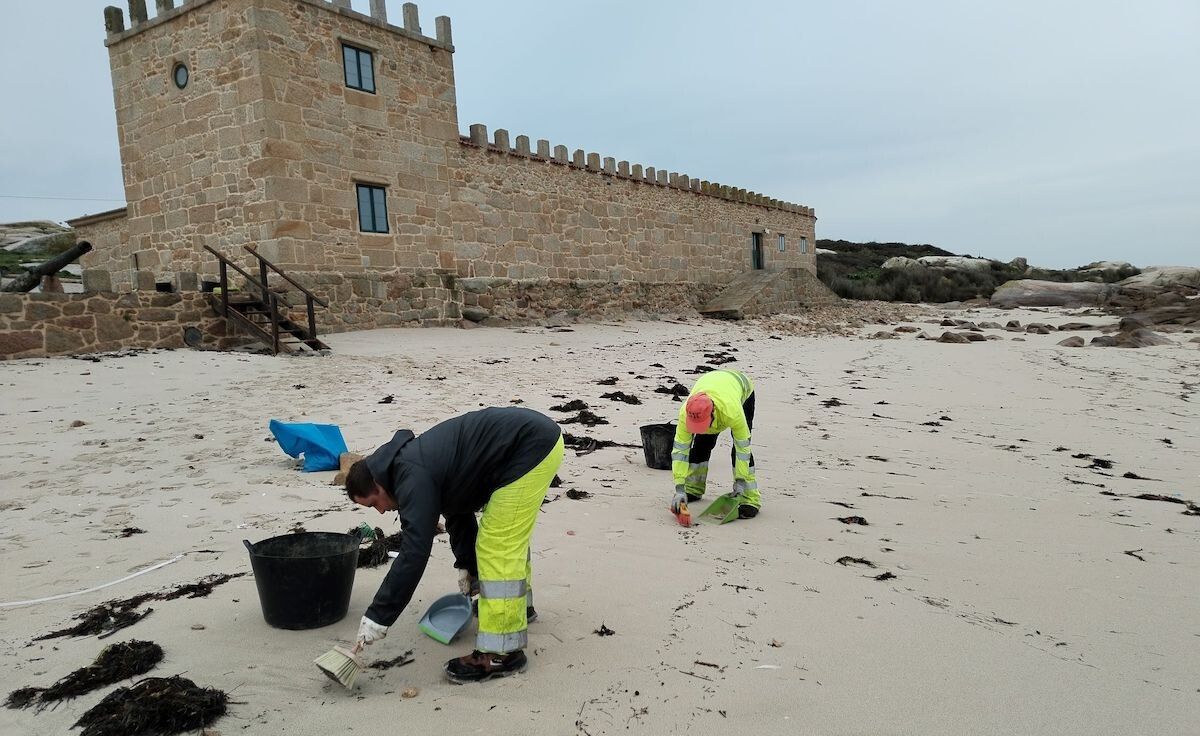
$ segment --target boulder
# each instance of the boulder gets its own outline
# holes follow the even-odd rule
[[[966,344],[970,342],[967,336],[963,334],[946,331],[936,341],[940,343],[961,344]]]
[[[910,325],[900,325],[896,327],[895,326],[894,331],[898,333],[914,333],[919,331],[918,327]]]
[[[1071,336],[1059,342],[1058,345],[1064,347],[1084,347],[1086,343],[1082,336]]]
[[[1062,283],[1027,279],[1007,281],[996,289],[990,300],[992,307],[1009,308],[1024,306],[1057,306],[1073,308],[1104,305],[1116,291],[1116,286],[1097,282]]]
[[[478,307],[464,306],[461,311],[463,318],[475,323],[481,323],[492,315],[488,310]]]
[[[885,270],[893,270],[923,272],[927,269],[923,264],[914,259],[902,256],[896,256],[889,259],[882,264],[881,268]]]
[[[925,256],[916,260],[924,267],[951,270],[976,271],[986,271],[991,270],[993,261],[986,259],[974,258],[962,256]]]
[[[1017,257],[1010,261],[1008,265],[1014,269],[1023,272],[1027,272],[1029,269],[1027,259],[1021,257]]]
[[[997,330],[1004,329],[1004,327],[998,323],[989,321],[979,322],[978,327],[982,329],[995,329]]]
[[[1116,347],[1129,348],[1137,348],[1170,345],[1176,344],[1171,340],[1146,328],[1140,328],[1125,332],[1121,332],[1116,335]]]
[[[1138,291],[1152,290],[1157,291],[1173,289],[1177,287],[1189,287],[1193,289],[1200,289],[1200,267],[1169,266],[1167,267],[1149,267],[1139,274],[1117,282],[1117,286],[1123,289]]]
[[[1079,322],[1068,322],[1057,327],[1057,331],[1075,331],[1096,329],[1096,326],[1091,324]]]
[[[872,339],[897,339],[897,335],[892,332],[886,331],[877,331],[869,337]]]
[[[1120,261],[1099,261],[1082,266],[1077,269],[1078,273],[1090,276],[1106,277],[1110,279],[1114,278],[1124,273],[1136,272],[1138,269],[1129,263]]]

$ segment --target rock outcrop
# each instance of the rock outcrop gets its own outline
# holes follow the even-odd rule
[[[1096,282],[1084,282],[1064,283],[1023,279],[1006,282],[996,289],[991,298],[991,306],[1002,308],[1011,308],[1025,306],[1056,306],[1072,308],[1091,306],[1104,306],[1117,292],[1117,286]]]

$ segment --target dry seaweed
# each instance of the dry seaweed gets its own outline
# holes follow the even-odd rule
[[[38,700],[44,689],[37,687],[23,687],[11,692],[5,701],[4,706],[11,709],[20,709],[28,707]]]
[[[370,669],[386,670],[395,667],[399,667],[407,665],[415,661],[413,654],[413,650],[409,650],[403,654],[390,660],[378,660],[369,665]]]
[[[564,445],[575,450],[577,456],[588,454],[597,450],[609,447],[623,447],[641,449],[642,445],[619,443],[606,440],[599,440],[585,436],[578,436],[563,432]]]
[[[639,405],[642,403],[640,399],[633,395],[626,394],[620,391],[613,392],[602,394],[600,398],[608,399],[612,401],[620,401],[632,405]]]
[[[577,399],[571,401],[550,407],[550,411],[569,412],[584,410],[589,408],[587,404],[581,400]]]
[[[125,599],[121,599],[104,602],[73,617],[79,623],[37,637],[32,641],[40,641],[67,636],[79,636],[96,635],[100,638],[105,638],[136,623],[154,611],[153,607],[139,612],[138,607],[151,600],[168,601],[183,597],[196,598],[208,596],[215,587],[247,573],[217,574],[207,576],[196,582],[178,586],[172,589],[156,593],[145,593]]]
[[[564,493],[570,500],[580,500],[589,498],[593,495],[590,492],[573,489],[569,489]]]
[[[212,688],[201,688],[191,680],[178,676],[164,678],[145,678],[134,685],[115,690],[86,712],[73,726],[82,729],[80,736],[137,736],[143,734],[172,734],[204,728],[226,713],[229,699],[225,692]]]
[[[837,520],[844,524],[850,524],[867,526],[868,523],[863,516],[849,516],[845,517],[837,517]]]
[[[36,703],[42,708],[52,702],[76,697],[117,682],[148,672],[163,659],[163,651],[158,644],[146,641],[133,640],[111,645],[102,650],[93,663],[70,673],[47,688],[26,687],[10,693],[6,705],[11,708],[23,708]]]
[[[865,566],[875,568],[875,564],[867,559],[849,556],[844,556],[836,560],[836,563],[845,566],[851,564],[860,564]]]
[[[360,548],[357,565],[358,568],[373,568],[386,563],[390,559],[388,553],[400,549],[402,537],[402,532],[398,532],[386,537],[381,527],[376,527],[373,535],[368,545]],[[358,528],[349,530],[349,534],[359,534]]]
[[[682,384],[676,383],[671,386],[660,386],[653,390],[657,393],[667,394],[675,397],[685,397],[689,395],[687,387]]]
[[[608,420],[584,408],[574,417],[558,420],[558,424],[566,424],[579,423],[589,427],[604,424],[609,424]]]

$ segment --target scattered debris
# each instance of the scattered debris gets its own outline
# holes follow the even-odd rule
[[[580,400],[576,399],[569,402],[550,407],[550,411],[569,412],[584,410],[589,408],[587,404]]]
[[[677,399],[681,397],[685,397],[689,395],[689,390],[683,384],[677,383],[669,387],[665,386],[661,386],[653,390],[657,393],[668,394]]]
[[[852,563],[854,564],[858,564],[873,568],[877,566],[869,560],[862,558],[848,556],[844,556],[837,559],[835,563],[846,566]]]
[[[419,693],[419,689],[415,687],[409,687],[404,689],[401,693],[401,697],[407,699],[415,698]]]
[[[620,391],[610,392],[611,393],[602,394],[600,398],[608,399],[614,401],[619,401],[633,405],[640,405],[642,402],[638,397],[624,393]]]
[[[142,534],[147,533],[143,529],[135,527],[126,527],[121,530],[119,534],[120,538],[127,538],[137,534]]]
[[[566,497],[572,500],[580,500],[590,498],[594,495],[589,492],[575,489],[568,489],[565,493]]]
[[[781,648],[784,646],[784,642],[772,638],[768,645],[774,648]]]
[[[616,633],[615,630],[609,629],[603,622],[600,627],[592,632],[600,637],[611,636]]]
[[[845,405],[842,401],[835,397],[820,402],[824,407],[829,408],[839,407]]]
[[[889,462],[888,458],[880,456],[874,455],[869,455],[865,458],[872,460],[880,462]]]
[[[596,385],[607,386],[611,386],[616,384],[620,380],[616,377],[610,377],[596,381]]]
[[[874,576],[874,579],[878,581],[884,581],[896,578],[896,575],[889,571],[879,574],[881,575]]]
[[[736,361],[736,358],[727,351],[719,351],[721,352],[705,353],[704,355],[706,362],[714,366],[717,366]]]
[[[76,697],[117,682],[148,672],[163,659],[163,651],[158,644],[146,641],[131,640],[127,642],[110,645],[103,650],[92,664],[74,671],[45,689],[29,687],[11,693],[5,705],[11,708],[24,708],[37,702],[40,708],[52,702]]]
[[[82,729],[80,736],[133,736],[141,734],[172,734],[197,730],[207,726],[226,713],[229,698],[225,692],[212,688],[201,688],[191,680],[178,676],[164,678],[146,678],[131,686],[115,690],[86,712],[72,727]]]
[[[695,660],[694,664],[708,667],[716,669],[721,669],[721,665],[700,660]]]
[[[837,501],[826,501],[826,503],[843,507],[849,509],[854,509],[855,507],[851,504],[845,502]]]
[[[1124,551],[1124,554],[1135,558],[1141,561],[1145,562],[1145,560],[1142,556],[1136,553],[1144,552],[1144,549],[1141,548],[1133,550],[1128,550]]]
[[[384,397],[377,402],[380,404],[390,404],[394,403],[394,399],[395,399],[394,395],[389,394]]]
[[[846,517],[837,517],[837,520],[844,524],[850,524],[866,526],[868,523],[862,516],[848,516]]]
[[[681,371],[686,374],[692,375],[696,375],[706,373],[715,370],[712,366],[704,365],[697,365],[694,369]]]
[[[579,411],[577,416],[566,419],[557,420],[559,424],[566,424],[579,423],[589,427],[604,424],[609,424],[608,420],[586,409]]]
[[[71,422],[70,427],[75,428],[86,426],[86,422],[77,419]]]
[[[415,660],[413,656],[413,650],[409,650],[401,655],[389,660],[382,660],[376,661],[369,665],[370,669],[387,670],[396,667],[401,667],[410,664]]]
[[[1123,474],[1122,477],[1128,479],[1161,482],[1160,479],[1156,479],[1140,476],[1135,473],[1130,471]]]
[[[575,449],[577,456],[588,454],[597,450],[609,447],[622,447],[638,449],[642,449],[642,445],[619,443],[607,440],[599,440],[585,436],[578,436],[563,432],[564,446]]]
[[[901,496],[891,496],[883,494],[875,494],[864,491],[860,493],[860,497],[870,497],[885,498],[895,500],[915,500],[914,498]]]

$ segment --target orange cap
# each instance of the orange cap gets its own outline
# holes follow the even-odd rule
[[[691,434],[701,434],[706,432],[712,424],[714,407],[711,397],[704,393],[697,393],[689,396],[685,406],[686,414],[685,428]]]

